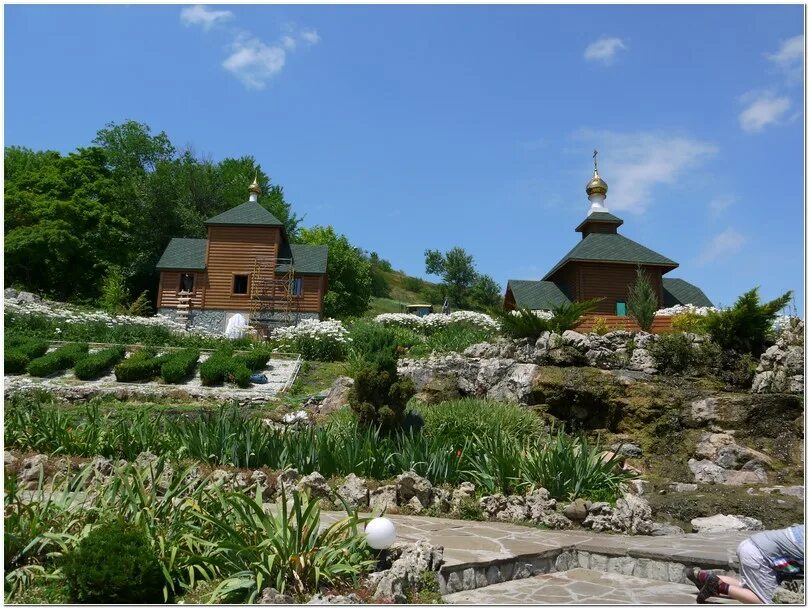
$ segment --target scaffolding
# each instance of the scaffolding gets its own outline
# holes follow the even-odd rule
[[[250,283],[250,325],[255,328],[259,335],[268,336],[271,327],[276,326],[293,324],[297,321],[298,313],[298,299],[294,295],[295,284],[293,258],[256,257]]]

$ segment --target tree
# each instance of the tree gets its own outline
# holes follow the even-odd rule
[[[472,309],[487,310],[492,307],[499,307],[502,303],[502,292],[500,287],[492,277],[484,274],[479,274],[469,291],[469,298]]]
[[[453,306],[461,308],[465,308],[468,304],[468,291],[477,277],[473,257],[462,248],[456,246],[443,254],[437,250],[425,250],[426,273],[441,277],[445,292],[449,297]]]
[[[658,297],[646,273],[638,266],[635,282],[629,287],[627,299],[627,312],[636,322],[641,329],[647,332],[651,329],[658,306]]]
[[[370,264],[360,249],[351,245],[345,236],[336,233],[332,226],[316,226],[300,230],[299,236],[301,243],[313,245],[325,245],[329,247],[327,267],[328,290],[324,298],[324,316],[339,319],[354,316],[360,316],[368,309],[371,295],[371,277]]]

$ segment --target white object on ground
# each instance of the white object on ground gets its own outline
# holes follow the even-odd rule
[[[226,338],[237,339],[242,338],[249,327],[246,320],[243,315],[236,313],[228,321],[225,333]]]
[[[298,421],[307,421],[309,417],[307,412],[303,410],[300,410],[294,413],[288,413],[284,415],[282,419],[283,423],[288,424],[294,423]]]
[[[381,550],[389,548],[395,540],[396,534],[395,528],[392,521],[383,517],[378,517],[368,522],[365,528],[365,532],[368,545],[374,549]]]

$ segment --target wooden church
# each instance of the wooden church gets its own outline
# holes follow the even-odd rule
[[[676,262],[624,236],[617,231],[624,221],[610,213],[605,204],[608,188],[607,183],[599,176],[596,159],[593,176],[585,188],[591,205],[587,217],[574,229],[581,234],[581,240],[539,280],[509,280],[505,296],[505,309],[510,310],[517,308],[535,310],[549,310],[562,303],[598,298],[602,298],[595,311],[596,315],[612,317],[627,317],[626,303],[629,287],[634,283],[639,267],[646,273],[657,293],[659,309],[676,305],[712,306],[711,302],[700,288],[680,278],[663,277],[679,266]]]

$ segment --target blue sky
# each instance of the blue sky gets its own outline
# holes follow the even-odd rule
[[[5,6],[5,144],[67,152],[88,143],[106,122],[136,119],[167,133],[175,145],[212,159],[253,154],[308,224],[331,224],[358,246],[375,251],[409,274],[424,276],[424,250],[462,246],[473,254],[479,270],[492,275],[504,288],[507,279],[541,278],[581,237],[573,231],[590,207],[583,189],[592,172],[592,148],[599,148],[600,172],[610,186],[606,207],[625,221],[620,232],[681,264],[667,276],[682,277],[702,287],[715,304],[728,305],[742,292],[758,284],[767,299],[794,288],[799,308],[803,308],[804,117],[803,6],[264,6],[260,5],[152,6]]]

